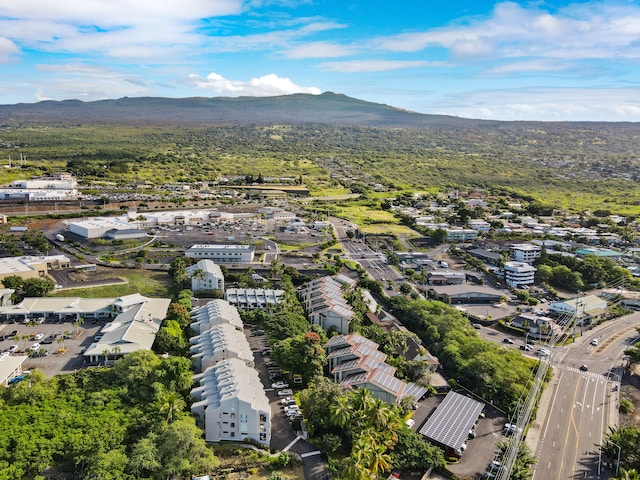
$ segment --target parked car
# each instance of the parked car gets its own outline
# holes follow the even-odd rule
[[[288,396],[293,395],[293,390],[289,389],[278,390],[278,396],[284,397]]]
[[[415,424],[415,420],[411,418],[410,418],[404,423],[410,428],[412,428]]]
[[[286,403],[291,401],[295,401],[296,400],[292,397],[288,397],[290,396],[283,398],[280,401],[281,405],[285,405]]]
[[[41,348],[41,344],[39,343],[34,343],[30,348],[30,350],[37,351]]]
[[[7,351],[10,352],[14,352],[18,350],[19,346],[15,344],[11,344]]]
[[[44,338],[44,334],[40,333],[39,333],[34,336],[34,340],[40,340]]]
[[[285,389],[289,387],[289,385],[287,382],[281,381],[277,381],[271,385],[271,388],[276,389]]]

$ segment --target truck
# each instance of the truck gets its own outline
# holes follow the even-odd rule
[[[65,240],[65,239],[64,235],[60,234],[56,234],[55,238],[59,241],[64,242]]]

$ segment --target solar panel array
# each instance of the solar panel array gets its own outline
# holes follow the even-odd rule
[[[450,448],[459,450],[466,440],[470,431],[478,418],[484,407],[484,403],[454,392],[450,392],[420,430],[419,433],[428,439]]]

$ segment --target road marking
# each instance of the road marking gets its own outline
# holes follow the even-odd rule
[[[602,342],[593,350],[592,354],[599,355],[603,353],[618,339],[624,335],[640,327],[640,323],[636,325],[633,325],[617,332],[613,334]]]
[[[564,458],[571,430],[570,428],[567,428],[567,432],[565,436],[565,439],[561,457],[559,458]],[[580,382],[578,382],[574,391],[574,394],[572,404],[576,404],[576,399]],[[557,480],[561,480],[562,468],[561,464],[558,472]],[[571,413],[570,423],[573,423],[575,428],[574,418]],[[573,476],[573,471],[572,474]]]
[[[300,455],[301,458],[306,458],[310,456],[320,455],[323,453],[320,451],[313,451],[311,452],[305,453]]]

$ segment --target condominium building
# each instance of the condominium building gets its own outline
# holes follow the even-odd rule
[[[517,262],[522,262],[532,264],[536,259],[540,257],[541,253],[541,246],[528,243],[522,243],[520,244],[514,244],[510,246],[510,255],[513,260]]]
[[[524,262],[518,262],[514,261],[504,263],[505,282],[507,285],[516,288],[534,284],[535,280],[535,274],[537,270],[536,268],[529,264]]]
[[[234,245],[220,244],[199,244],[192,246],[185,251],[185,256],[190,258],[207,259],[213,260],[217,263],[248,263],[254,260],[255,247],[251,245],[233,244]]]
[[[196,417],[198,424],[204,429],[206,442],[235,441],[239,442],[251,440],[268,446],[270,442],[271,408],[257,371],[238,358],[231,358],[218,362],[193,378],[199,385],[191,391],[194,402],[190,409]]]

